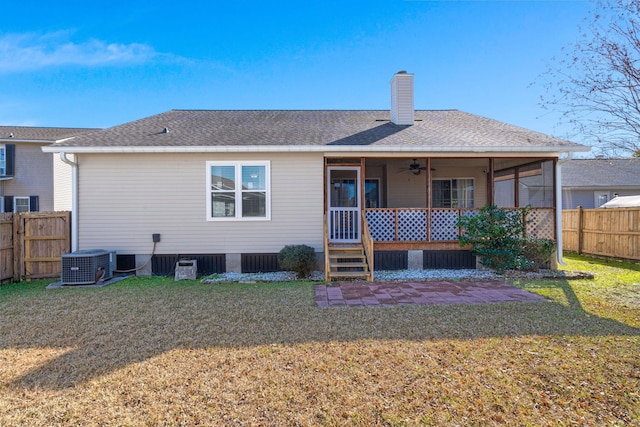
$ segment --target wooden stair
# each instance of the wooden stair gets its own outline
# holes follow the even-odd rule
[[[371,277],[364,248],[361,243],[355,243],[346,245],[329,245],[327,258],[329,263],[328,274],[327,280],[330,281],[336,279],[353,279],[370,280]]]

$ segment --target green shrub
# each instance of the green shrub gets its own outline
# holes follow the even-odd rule
[[[537,270],[547,265],[550,260],[552,255],[556,249],[555,243],[553,240],[540,238],[526,238],[523,243],[523,256],[531,262],[530,270]]]
[[[523,241],[525,233],[525,223],[523,219],[527,212],[527,208],[522,208],[511,210],[501,209],[491,204],[482,208],[476,216],[461,216],[458,221],[458,226],[463,228],[464,232],[460,239],[460,246],[471,245],[473,253],[479,257],[483,265],[499,272],[509,269],[528,269],[529,262],[523,255]]]
[[[316,266],[317,260],[314,249],[306,245],[287,245],[278,253],[278,262],[281,268],[297,273],[299,278],[308,278]]]
[[[463,228],[464,232],[460,239],[460,246],[471,245],[472,252],[479,257],[482,264],[501,273],[506,269],[527,270],[537,270],[549,262],[556,246],[554,241],[547,239],[531,238],[526,236],[526,223],[525,219],[530,209],[528,207],[515,209],[505,209],[494,206],[484,206],[476,216],[461,216],[458,221],[458,226]]]

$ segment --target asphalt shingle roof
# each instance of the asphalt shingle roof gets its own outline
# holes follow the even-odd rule
[[[563,164],[562,167],[562,186],[567,188],[582,187],[611,187],[640,186],[640,158],[633,158],[629,159],[574,159]]]
[[[585,147],[571,142],[490,119],[455,110],[435,111],[415,111],[415,124],[411,126],[400,126],[389,122],[389,110],[233,110],[172,110],[170,111],[74,138],[57,145],[68,147],[162,147],[183,146],[190,147],[243,146],[325,146],[329,149],[333,146],[411,146],[424,149],[455,146],[482,149],[524,147],[556,148],[561,151],[584,151]]]
[[[69,128],[47,127],[6,126],[0,126],[0,140],[6,141],[15,140],[40,141],[47,142],[53,142],[80,135],[96,131],[98,129],[82,128]]]

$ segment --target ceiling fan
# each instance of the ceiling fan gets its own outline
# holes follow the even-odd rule
[[[400,167],[399,172],[403,172],[407,171],[412,173],[415,175],[419,175],[422,171],[427,169],[426,166],[420,166],[420,165],[417,161],[417,159],[413,159],[413,162],[407,167],[401,168]]]

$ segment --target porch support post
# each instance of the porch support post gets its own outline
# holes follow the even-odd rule
[[[408,270],[423,270],[423,250],[408,250]]]
[[[494,205],[494,158],[489,158],[489,164],[487,174],[487,205]]]
[[[431,241],[431,210],[432,206],[431,187],[431,159],[429,156],[426,163],[427,179],[426,187],[427,191],[427,213],[426,224],[427,228],[426,233],[427,241]]]
[[[555,182],[555,201],[554,205],[556,217],[555,227],[556,243],[556,259],[559,265],[566,265],[563,259],[562,217],[562,195],[561,172],[561,162],[557,160],[555,162],[555,172],[554,176]],[[570,154],[567,160],[571,158]]]
[[[363,229],[364,223],[362,218],[366,213],[366,195],[365,191],[366,167],[366,161],[365,157],[361,157],[360,162],[360,214],[357,220],[359,225],[358,229],[361,243],[363,240]]]

